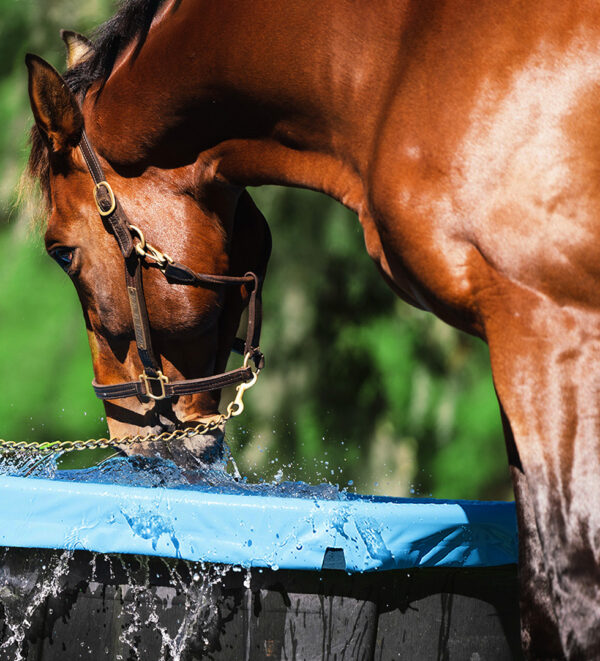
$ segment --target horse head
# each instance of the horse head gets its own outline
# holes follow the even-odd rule
[[[208,181],[201,165],[193,161],[161,167],[150,160],[124,164],[102,158],[102,143],[92,148],[110,196],[114,195],[130,230],[133,256],[126,256],[114,228],[98,203],[98,194],[82,149],[84,127],[96,122],[93,102],[82,108],[84,92],[78,94],[56,70],[39,57],[28,55],[30,105],[35,118],[30,172],[40,178],[48,209],[45,242],[47,252],[72,280],[82,306],[97,384],[108,385],[139,380],[146,368],[141,362],[126,273],[132,261],[138,263],[147,313],[149,337],[157,368],[169,383],[211,376],[224,371],[242,314],[251,294],[251,286],[241,280],[228,287],[219,282],[194,282],[192,287],[166,275],[154,259],[141,259],[134,254],[143,242],[180,263],[190,272],[220,276],[241,276],[250,271],[263,279],[270,251],[270,238],[267,223],[244,189]],[[105,399],[105,407],[111,436],[156,433],[193,426],[218,414],[220,389],[161,398],[149,387],[133,396]],[[208,436],[185,439],[184,444],[195,457],[220,447],[221,428]],[[69,48],[69,65],[76,66],[89,55],[90,44],[72,33],[62,34]],[[180,449],[134,445],[127,452],[158,453],[182,460]]]

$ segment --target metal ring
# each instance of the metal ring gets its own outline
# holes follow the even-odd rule
[[[94,198],[99,214],[104,217],[111,215],[115,211],[116,207],[116,198],[112,189],[110,185],[107,181],[102,181],[95,184],[94,193]],[[99,202],[98,198],[98,194],[100,187],[104,187],[108,193],[110,200],[110,208],[107,210],[103,210]]]
[[[242,401],[233,401],[228,404],[227,409],[227,413],[229,417],[237,417],[242,413],[244,409],[244,405]]]
[[[129,225],[129,230],[138,238],[139,242],[135,245],[135,249],[138,254],[143,257],[146,255],[145,250],[146,246],[146,242],[145,237],[143,233],[140,228],[134,225]]]
[[[244,355],[243,366],[245,368],[250,368],[253,374],[257,376],[260,371],[256,366],[253,359],[253,352],[249,352]],[[252,381],[252,385],[253,385],[255,381]],[[258,347],[255,348],[258,350]]]

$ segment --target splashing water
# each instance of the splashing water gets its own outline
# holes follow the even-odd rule
[[[7,475],[27,477],[52,478],[56,475],[57,469],[57,461],[60,455],[56,453],[44,453],[40,454],[21,451],[13,453],[0,453],[0,475]]]
[[[119,639],[131,658],[146,661],[154,651],[156,658],[178,661],[197,654],[203,655],[213,646],[218,635],[219,603],[222,584],[221,580],[226,570],[213,566],[184,564],[185,578],[177,566],[167,561],[163,562],[169,585],[148,588],[150,568],[149,561],[145,559],[148,576],[144,582],[136,584],[132,581],[121,589],[122,610],[121,617],[125,623]],[[165,617],[165,611],[170,611],[170,617]]]
[[[185,661],[200,658],[216,646],[221,618],[223,578],[229,570],[222,567],[157,558],[29,549],[26,554],[17,549],[5,549],[0,555],[0,659],[15,661],[50,658],[87,659],[118,659],[130,661]],[[52,647],[61,640],[62,652],[58,657]]]
[[[45,657],[43,652],[62,631],[73,628],[66,636],[77,643],[60,658],[79,659],[115,658],[124,661],[152,660],[185,661],[202,658],[219,645],[220,624],[231,610],[231,597],[227,597],[226,577],[235,573],[245,588],[250,588],[250,570],[152,557],[107,555],[78,551],[56,551],[5,549],[0,555],[0,658],[21,661]],[[80,470],[58,470],[59,454],[0,456],[0,475],[16,476],[70,482],[87,482],[161,489],[196,490],[203,492],[327,500],[343,500],[347,495],[331,484],[310,485],[300,482],[283,481],[281,472],[272,483],[249,484],[234,467],[231,474],[226,469],[230,456],[220,463],[184,470],[167,460],[137,456],[112,458],[92,468]],[[127,513],[129,524],[155,545],[158,538],[170,530],[159,517],[139,518],[133,510]],[[97,605],[98,618],[106,618],[103,631],[107,634],[100,640],[80,628],[84,603]]]
[[[72,552],[65,551],[49,556],[45,563],[31,562],[31,558],[21,558],[21,562],[17,564],[18,572],[11,571],[10,564],[5,561],[13,549],[6,549],[1,557],[0,566],[0,611],[4,628],[0,641],[0,658],[13,659],[17,661],[25,661],[31,656],[24,656],[28,647],[26,637],[32,628],[39,622],[43,607],[49,598],[57,596],[63,589],[69,561],[72,557]]]
[[[327,483],[312,485],[302,482],[293,482],[282,480],[282,472],[277,473],[274,482],[254,484],[241,477],[237,471],[232,474],[227,472],[225,463],[198,466],[192,470],[181,469],[169,460],[139,456],[121,457],[111,458],[92,468],[76,470],[57,470],[58,455],[51,456],[33,459],[22,457],[8,459],[0,457],[0,475],[4,475],[77,482],[84,482],[153,488],[190,489],[207,493],[240,494],[330,500],[344,500],[348,495],[346,491],[340,491],[337,486]]]

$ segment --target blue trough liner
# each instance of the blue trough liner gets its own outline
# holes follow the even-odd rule
[[[486,567],[517,563],[517,536],[514,504],[498,502],[446,501],[352,496],[343,494],[336,500],[203,492],[190,489],[134,487],[82,482],[0,476],[0,500],[3,504],[0,520],[0,545],[10,547],[63,549],[162,556],[241,566],[307,570],[337,568],[352,572],[431,567]]]

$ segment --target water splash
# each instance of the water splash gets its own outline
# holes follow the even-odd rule
[[[26,477],[32,477],[53,479],[56,475],[57,471],[57,461],[61,455],[60,453],[47,452],[41,453],[19,451],[12,453],[0,453],[0,475],[10,475]]]
[[[367,551],[371,557],[380,560],[382,569],[389,568],[394,568],[395,564],[393,556],[391,552],[385,543],[381,534],[380,525],[376,520],[371,517],[355,517],[356,527],[365,545]]]
[[[177,566],[163,560],[168,584],[151,589],[145,584],[135,584],[131,579],[128,585],[121,588],[122,610],[121,618],[126,622],[119,639],[130,660],[146,661],[153,652],[153,658],[180,661],[190,658],[201,658],[213,646],[218,635],[219,601],[221,595],[222,577],[225,569],[185,563],[183,567],[187,570],[184,576]],[[165,617],[165,611],[170,611],[171,617]],[[178,614],[173,618],[173,611]]]
[[[204,465],[193,469],[182,469],[169,460],[139,456],[111,458],[92,468],[75,470],[58,470],[56,466],[56,457],[48,458],[33,471],[27,463],[28,477],[76,482],[83,482],[152,488],[187,489],[209,493],[232,494],[244,494],[256,496],[273,496],[322,500],[345,500],[348,494],[334,485],[327,483],[312,485],[302,482],[285,481],[266,483],[249,483],[246,479],[227,472],[225,464]],[[24,476],[23,463],[12,463],[6,462],[0,465],[0,475]]]
[[[176,537],[172,521],[157,514],[148,515],[148,512],[138,507],[134,512],[123,506],[121,512],[134,533],[142,538],[151,540],[153,550],[156,550],[159,538],[164,534],[169,537],[176,551],[177,557],[179,557],[179,542]]]
[[[71,649],[67,658],[99,658],[98,654],[124,661],[140,661],[152,658],[175,661],[201,658],[219,639],[219,624],[224,603],[223,578],[227,572],[243,576],[243,586],[250,586],[250,572],[243,568],[230,568],[158,558],[149,559],[135,556],[136,568],[122,557],[88,553],[90,560],[83,580],[81,568],[73,558],[87,552],[53,552],[33,551],[21,552],[25,558],[48,558],[31,564],[26,571],[10,572],[11,562],[6,562],[7,554],[19,553],[17,549],[6,549],[0,563],[0,622],[0,658],[22,661],[32,658],[30,650],[37,645],[48,644],[48,636],[60,626],[67,627],[70,615],[67,593],[76,608],[81,595],[103,604],[102,611],[119,608],[118,619],[122,626],[115,649],[97,650],[96,644],[82,639],[75,656]],[[94,467],[81,470],[60,470],[58,464],[59,454],[32,455],[26,452],[0,456],[0,475],[5,475],[71,482],[82,482],[143,487],[154,489],[194,490],[211,493],[246,494],[318,500],[343,500],[347,495],[331,484],[310,485],[306,483],[283,481],[281,471],[273,483],[250,484],[240,474],[230,453],[225,452],[223,461],[185,471],[166,459],[136,456],[111,458]],[[166,535],[177,551],[179,545],[172,521],[158,513],[149,513],[132,504],[124,504],[121,512],[134,532],[152,543],[155,550],[160,538]],[[160,564],[161,585],[155,582],[156,562]],[[280,568],[273,563],[271,569],[276,572]],[[61,612],[64,622],[57,620]],[[78,591],[73,592],[74,581]]]
[[[6,549],[0,556],[0,660],[25,661],[35,658],[58,658],[52,648],[59,640],[64,652],[59,656],[70,660],[107,658],[131,661],[189,661],[200,658],[217,645],[223,605],[223,580],[229,569],[217,566],[158,558],[55,551]],[[120,626],[110,631],[118,621]]]
[[[62,592],[69,562],[73,553],[68,551],[57,552],[49,557],[45,563],[29,562],[30,558],[24,558],[18,565],[19,572],[10,571],[14,564],[7,562],[7,555],[12,551],[8,548],[0,556],[0,612],[3,630],[0,640],[0,657],[17,661],[25,661],[29,658],[27,637],[33,627],[38,625],[43,608],[51,597],[55,597]]]

